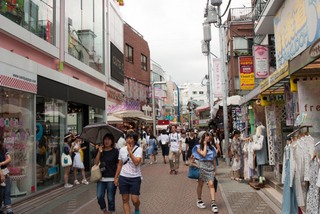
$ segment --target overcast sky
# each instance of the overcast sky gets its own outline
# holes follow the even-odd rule
[[[149,44],[151,59],[159,64],[172,78],[172,80],[179,84],[187,82],[200,82],[208,72],[207,59],[201,52],[201,40],[203,40],[203,35],[202,24],[204,20],[204,10],[207,0],[124,0],[124,6],[121,7],[121,12],[125,21],[140,33]],[[211,50],[215,55],[219,56],[219,40],[218,29],[212,26],[212,33]],[[248,6],[249,8],[251,0],[233,0],[231,3],[231,8]],[[223,0],[222,9],[223,13],[229,0]]]

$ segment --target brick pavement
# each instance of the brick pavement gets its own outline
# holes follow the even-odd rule
[[[187,178],[188,167],[181,164],[178,175],[169,175],[169,164],[162,164],[162,157],[158,156],[158,163],[152,165],[148,164],[142,165],[142,170],[143,178],[141,190],[141,213],[146,214],[191,214],[212,213],[210,209],[210,197],[209,190],[204,184],[203,193],[203,200],[208,205],[206,209],[200,209],[196,207],[196,192],[197,182]],[[237,214],[260,213],[281,213],[272,202],[265,197],[261,192],[253,190],[249,185],[230,180],[229,177],[229,168],[221,160],[218,176],[219,186],[216,199],[220,214],[233,213]],[[40,197],[32,202],[27,202],[14,207],[18,214],[21,213],[43,214],[47,213],[74,214],[101,213],[95,197],[96,185],[92,183],[86,186],[79,186],[69,189],[59,188],[57,196],[49,198],[50,193]],[[122,207],[121,197],[117,192],[116,199],[116,213],[122,214]]]

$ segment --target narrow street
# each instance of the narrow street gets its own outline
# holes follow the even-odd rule
[[[178,213],[176,214],[212,213],[210,209],[210,201],[209,190],[204,185],[203,194],[203,200],[207,205],[207,209],[199,209],[196,205],[196,192],[197,182],[187,178],[188,167],[180,164],[180,169],[178,175],[171,175],[168,173],[169,169],[169,165],[162,162],[162,157],[158,155],[158,163],[151,165],[146,163],[142,166],[143,180],[141,191],[141,213],[151,214],[157,214]],[[14,206],[15,213],[34,214],[54,213],[65,214],[76,214],[101,213],[95,197],[96,188],[94,182],[87,185],[81,185],[68,189],[60,188],[39,197]],[[247,184],[234,181],[229,179],[229,170],[223,161],[220,161],[219,174],[218,176],[219,186],[217,194],[217,204],[219,208],[219,213],[223,214],[232,213],[237,214],[260,213],[281,213],[281,209],[274,203],[260,190],[256,191]],[[121,196],[117,192],[116,199],[116,213],[123,213],[122,208]]]

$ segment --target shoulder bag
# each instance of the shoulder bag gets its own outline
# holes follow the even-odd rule
[[[61,166],[64,167],[71,166],[72,164],[72,160],[70,155],[66,155],[65,153],[62,153],[61,158]]]
[[[91,170],[91,174],[90,181],[93,182],[98,182],[102,177],[101,171],[100,168],[100,163],[97,165],[92,166]]]
[[[188,178],[193,179],[199,179],[200,175],[199,168],[191,164],[190,163],[188,174]]]

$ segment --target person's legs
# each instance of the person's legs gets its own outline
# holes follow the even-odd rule
[[[214,213],[218,213],[218,208],[216,204],[215,197],[215,191],[214,184],[212,180],[211,179],[208,183],[209,188],[212,202],[211,203],[211,208]]]
[[[131,200],[135,208],[135,211],[139,211],[140,202],[139,197],[139,195],[131,195]]]
[[[130,209],[129,198],[129,194],[122,194],[123,209],[125,214],[130,214]]]
[[[169,153],[169,158],[170,170],[173,171],[174,169],[173,156],[174,154],[171,150]]]
[[[97,200],[101,210],[106,211],[106,209],[105,194],[106,182],[102,182],[98,181],[97,184]]]
[[[70,166],[66,166],[68,167],[64,167],[64,183],[67,184],[68,184],[68,179],[70,171]]]
[[[197,203],[197,207],[203,209],[207,208],[206,207],[205,203],[203,202],[201,198],[202,196],[202,190],[204,182],[200,180],[198,180],[197,191],[197,198],[198,196]]]
[[[7,176],[6,179],[6,186],[4,192],[4,204],[6,208],[7,214],[10,214],[14,212],[12,212],[11,203],[11,197],[10,199],[11,191],[11,180],[9,176]]]
[[[115,187],[114,182],[110,181],[111,182],[106,182],[107,192],[108,208],[109,211],[114,212],[115,210],[115,202],[116,186]]]
[[[180,153],[179,152],[175,152],[174,154],[175,156],[175,160],[174,167],[175,171],[180,168],[179,167]]]
[[[74,184],[80,184],[77,178],[78,170],[77,168],[73,168],[74,178]]]

